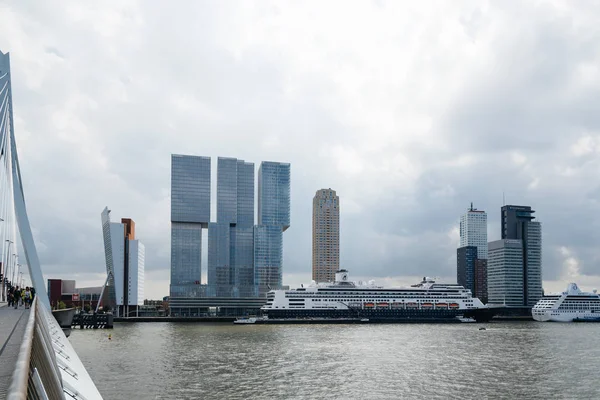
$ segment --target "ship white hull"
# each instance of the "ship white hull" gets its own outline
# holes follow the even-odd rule
[[[588,320],[598,319],[600,316],[598,313],[586,312],[562,312],[550,311],[550,310],[543,313],[533,313],[532,315],[534,320],[542,322],[572,322],[576,319],[581,320]]]

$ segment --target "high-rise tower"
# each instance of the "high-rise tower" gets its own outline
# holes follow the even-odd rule
[[[339,198],[336,194],[336,191],[330,188],[318,190],[313,199],[312,265],[312,279],[318,282],[330,282],[334,281],[335,273],[339,270],[340,264],[339,258],[340,246],[339,236],[340,222],[340,209]]]
[[[487,299],[487,262],[488,254],[487,231],[487,215],[484,211],[475,209],[472,202],[467,212],[461,216],[460,223],[460,245],[457,251],[457,283],[471,290],[473,295],[483,300]]]
[[[117,315],[124,315],[126,307],[143,305],[144,297],[145,247],[135,236],[135,222],[128,218],[123,218],[120,223],[110,221],[110,210],[106,207],[101,215],[107,272],[109,276],[109,305],[117,310]]]
[[[170,296],[175,297],[197,297],[199,293],[199,285],[201,281],[201,247],[202,229],[207,228],[210,220],[211,172],[211,161],[209,157],[204,157],[172,154],[171,171],[171,275]]]
[[[255,295],[254,284],[253,249],[254,199],[254,164],[233,158],[227,158],[219,157],[217,172],[217,223],[209,223],[208,250],[208,283],[213,293],[219,297],[250,297]]]
[[[520,240],[522,244],[522,276],[523,306],[532,307],[542,296],[542,242],[541,223],[534,220],[533,211],[530,206],[505,205],[501,209],[501,238],[508,240]]]
[[[258,172],[258,225],[254,227],[254,281],[261,295],[271,288],[281,287],[282,283],[283,251],[283,233],[290,225],[290,164],[277,162],[262,162]]]
[[[484,211],[473,208],[472,202],[471,205],[467,212],[461,216],[460,223],[460,247],[473,246],[477,246],[477,259],[488,259],[487,236],[487,215]]]

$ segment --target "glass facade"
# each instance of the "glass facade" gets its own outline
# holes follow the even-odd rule
[[[283,233],[290,225],[290,163],[262,162],[258,174],[258,224],[254,229],[254,281],[261,297],[271,288],[276,288],[282,286],[283,250]]]
[[[254,163],[249,163],[239,160],[238,159],[237,168],[237,227],[251,228],[254,224],[254,198],[255,192],[254,187]]]
[[[477,246],[465,246],[457,249],[457,283],[470,290],[474,295],[475,291],[475,263],[477,258],[478,252]]]
[[[260,226],[255,226],[254,209],[255,193],[254,164],[233,158],[218,157],[217,166],[217,221],[210,224],[210,157],[172,155],[172,202],[171,215],[172,219],[171,246],[171,296],[175,298],[208,296],[213,297],[254,297],[282,284],[283,245],[283,233],[290,225],[290,163],[262,162],[259,170],[258,187],[258,212]],[[207,270],[208,284],[204,286],[200,285],[201,267],[201,248],[202,228],[208,228],[208,266]]]
[[[194,296],[200,283],[201,277],[201,249],[202,227],[200,224],[188,223],[171,223],[171,296],[178,297]]]
[[[209,157],[204,157],[173,154],[171,168],[171,222],[200,223],[206,225],[210,219],[210,201],[211,163]]]
[[[526,249],[527,253],[527,264],[526,268],[527,280],[527,306],[533,307],[542,297],[542,241],[541,222],[531,222],[527,223],[527,245]]]
[[[217,182],[217,223],[209,224],[208,282],[210,289],[210,293],[218,297],[250,297],[256,294],[254,287],[253,246],[254,202],[254,164],[231,158],[220,158],[218,159]]]
[[[211,161],[209,157],[204,157],[173,154],[171,168],[171,285],[170,296],[175,297],[193,297],[198,294],[201,281],[201,250],[202,228],[207,228],[210,220],[211,172]]]
[[[233,289],[233,297],[252,297],[258,295],[254,282],[254,229],[251,225],[250,227],[237,227],[231,230],[231,240],[232,246],[231,257],[233,268],[234,282],[235,286]]]
[[[537,303],[542,296],[542,239],[541,222],[535,221],[534,210],[529,206],[506,205],[501,208],[502,225],[501,228],[502,239],[518,240],[522,242],[522,261],[521,265],[522,287],[522,306],[532,307]]]
[[[290,225],[290,163],[268,162],[262,162],[258,174],[258,225],[280,226],[284,232]]]
[[[509,239],[504,239],[489,243],[488,256],[488,295],[490,303],[499,304],[506,304],[506,306],[522,307],[524,303],[523,257],[522,244],[521,240]]]
[[[282,283],[283,245],[283,232],[281,226],[258,225],[254,227],[254,263],[255,283],[261,295],[267,292],[271,289],[280,287]]]
[[[472,204],[471,207],[466,213],[461,216],[460,223],[460,247],[473,246],[477,246],[477,259],[488,259],[487,221],[487,214],[483,211],[475,209],[474,210]]]
[[[231,246],[230,233],[231,227],[229,223],[210,223],[208,230],[208,283],[216,296],[221,297],[231,297],[231,292],[233,281],[231,274],[231,263],[230,250]]]

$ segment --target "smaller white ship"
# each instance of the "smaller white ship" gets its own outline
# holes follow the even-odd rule
[[[591,292],[582,292],[575,283],[570,283],[566,291],[556,294],[547,295],[540,299],[532,309],[532,316],[534,320],[539,321],[568,322],[587,322],[595,321],[600,322],[600,296],[595,289]]]

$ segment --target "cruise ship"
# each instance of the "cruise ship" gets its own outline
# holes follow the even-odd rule
[[[593,292],[582,292],[575,283],[570,283],[565,291],[559,294],[547,295],[540,299],[532,309],[532,315],[535,321],[571,322],[576,321],[595,321],[600,322],[600,296],[595,289]]]
[[[280,321],[321,320],[334,322],[342,320],[354,320],[362,322],[433,322],[488,321],[492,316],[490,310],[466,288],[456,284],[440,284],[425,276],[419,284],[404,288],[386,288],[375,285],[372,281],[365,284],[349,281],[348,271],[342,269],[336,273],[334,283],[314,284],[290,290],[272,290],[267,293],[267,303],[261,308],[264,319]]]

